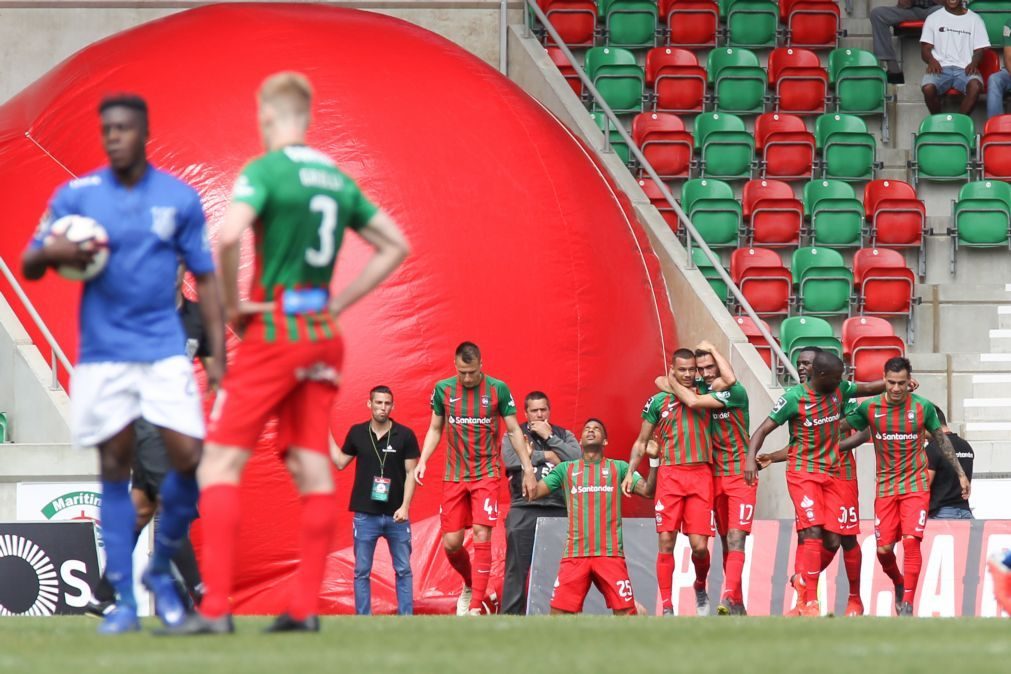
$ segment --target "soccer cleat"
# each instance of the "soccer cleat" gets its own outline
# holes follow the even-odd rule
[[[187,611],[178,592],[174,577],[169,573],[154,573],[149,567],[142,576],[142,584],[155,595],[155,607],[156,613],[166,627],[171,628],[180,625],[187,616]]]
[[[818,600],[809,600],[800,607],[799,616],[804,617],[820,617],[821,615],[820,605]]]
[[[296,620],[286,613],[277,617],[273,623],[264,630],[265,633],[298,632],[320,632],[320,621],[318,616],[312,615],[303,620]]]
[[[730,601],[729,604],[730,615],[735,616],[747,616],[747,612],[744,604],[734,601]]]
[[[470,605],[472,597],[472,588],[468,586],[464,586],[463,590],[458,598],[456,614],[459,616],[463,616],[468,614],[470,610]]]
[[[470,616],[479,616],[483,615],[482,609],[478,608],[472,608],[467,611],[465,615]]]
[[[152,632],[157,636],[184,636],[229,634],[234,633],[234,625],[230,615],[226,615],[219,618],[208,618],[198,613],[194,613],[186,616],[184,620],[177,626],[159,629]]]
[[[911,603],[903,601],[904,602],[900,602],[897,608],[897,615],[901,617],[913,617],[913,607]]]
[[[98,633],[102,635],[114,635],[140,631],[141,627],[136,613],[136,609],[123,606],[117,606],[111,612],[106,615],[98,629]]]
[[[845,612],[845,615],[849,617],[860,616],[864,616],[864,607],[859,596],[851,596],[848,600]]]
[[[717,607],[717,615],[723,616],[727,615],[731,615],[730,601],[726,597],[722,598]]]
[[[662,610],[662,615],[665,616],[674,616],[675,614],[673,607],[663,607]]]
[[[1007,551],[1001,551],[990,556],[987,561],[987,565],[990,571],[993,582],[995,598],[999,607],[1006,613],[1011,613],[1011,570],[1006,563]]]
[[[901,581],[897,583],[894,583],[895,601],[895,607],[896,613],[898,616],[900,605],[902,604],[904,595],[904,585]]]
[[[99,618],[103,618],[109,615],[115,608],[115,602],[110,600],[98,600],[92,597],[85,606],[84,609],[86,614]]]
[[[705,589],[695,589],[696,606],[697,608],[696,615],[702,617],[711,615],[711,607],[708,595]]]

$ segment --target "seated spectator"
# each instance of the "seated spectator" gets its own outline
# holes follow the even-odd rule
[[[1011,19],[1004,26],[1002,30],[1004,65],[998,72],[994,73],[988,78],[987,87],[987,114],[988,118],[1004,114],[1004,98],[1011,86],[1011,75],[1008,70],[1009,58],[1011,54]]]
[[[897,6],[878,6],[870,10],[873,41],[873,52],[884,65],[887,71],[888,83],[904,84],[904,75],[898,63],[892,37],[893,28],[902,22],[921,21],[941,7],[943,0],[898,0]]]
[[[960,112],[969,115],[977,102],[983,87],[982,77],[978,67],[984,52],[990,45],[985,25],[979,15],[962,7],[962,0],[944,0],[943,10],[932,13],[925,21],[921,35],[921,57],[927,65],[927,71],[922,81],[922,88],[926,105],[931,114],[940,114],[942,97],[952,88],[963,94]]]

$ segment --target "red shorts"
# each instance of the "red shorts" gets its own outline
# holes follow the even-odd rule
[[[455,532],[470,528],[475,524],[490,527],[494,527],[498,519],[498,500],[500,477],[491,477],[469,482],[443,482],[443,497],[440,514],[443,533]]]
[[[657,478],[655,507],[656,529],[658,533],[667,532],[712,536],[715,529],[713,519],[713,478],[710,464],[661,466]]]
[[[844,536],[855,536],[860,532],[858,484],[856,480],[845,480],[833,477],[826,490],[826,506],[824,528],[829,531]]]
[[[592,582],[605,597],[606,606],[612,610],[621,610],[634,609],[635,605],[632,587],[625,559],[621,557],[602,557],[563,558],[560,563],[559,570],[550,602],[550,608],[566,612],[577,613],[582,611],[585,598]]]
[[[725,536],[730,529],[743,531],[747,533],[751,533],[757,495],[757,481],[754,485],[749,486],[742,475],[714,476],[714,488],[713,509],[717,531],[721,536]]]
[[[927,491],[899,495],[878,496],[875,501],[875,533],[878,546],[894,545],[903,535],[923,539],[931,494]]]
[[[330,416],[338,388],[344,350],[342,337],[317,341],[268,343],[248,338],[238,346],[233,362],[229,365],[211,412],[207,436],[207,442],[252,450],[269,418],[275,414],[279,417],[277,446],[285,450],[293,446],[329,455]]]
[[[822,473],[787,471],[786,475],[788,491],[794,506],[796,515],[796,529],[800,531],[811,527],[824,525],[826,519],[829,484],[833,479],[830,475]]]

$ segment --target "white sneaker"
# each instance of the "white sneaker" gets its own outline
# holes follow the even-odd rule
[[[460,616],[467,615],[470,610],[470,605],[472,597],[472,588],[465,585],[457,601],[457,615]]]
[[[697,611],[697,616],[710,616],[711,610],[710,602],[707,591],[705,589],[701,590],[695,590]]]
[[[481,616],[483,613],[482,609],[478,608],[473,608],[475,609],[469,609],[466,613],[465,615],[472,616]]]

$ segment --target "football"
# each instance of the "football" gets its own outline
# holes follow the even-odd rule
[[[108,260],[108,238],[106,230],[95,220],[86,216],[74,215],[68,215],[55,220],[46,239],[47,245],[54,236],[63,235],[80,246],[89,246],[97,250],[91,263],[82,269],[78,267],[69,265],[63,265],[57,268],[57,272],[65,278],[72,280],[86,281],[94,278],[102,272]]]

